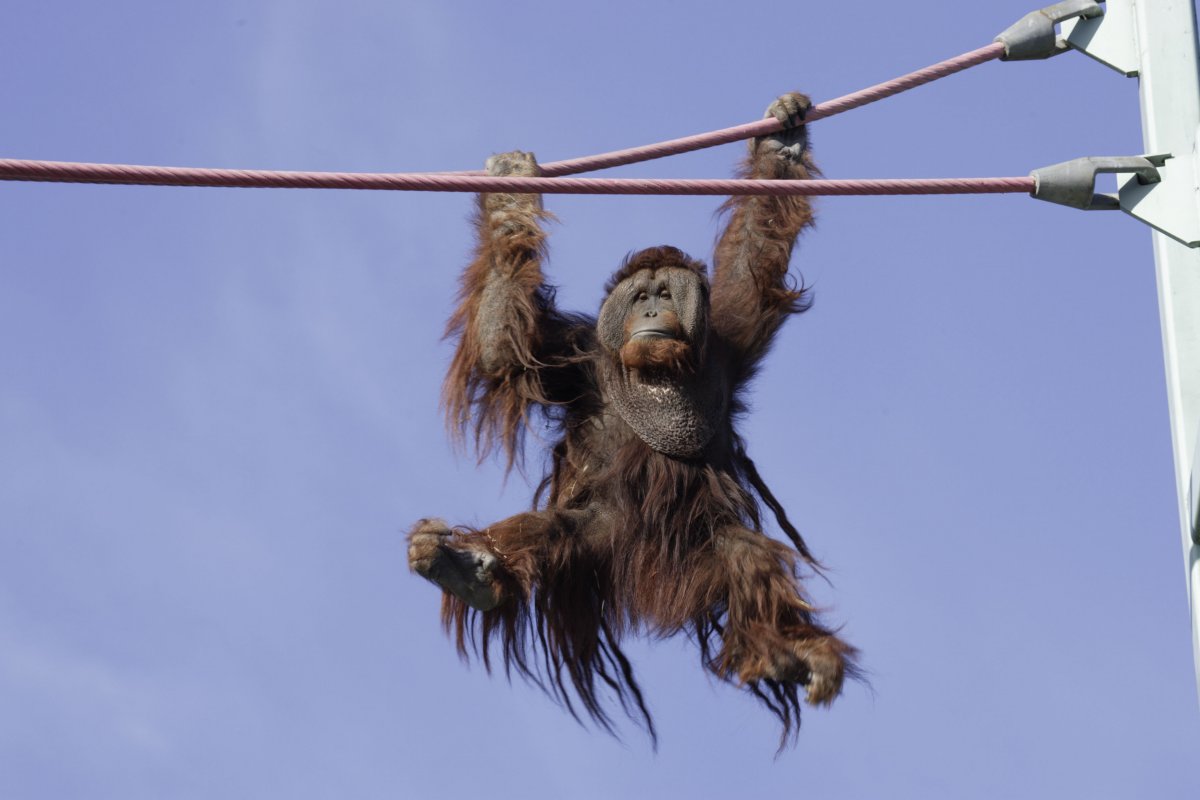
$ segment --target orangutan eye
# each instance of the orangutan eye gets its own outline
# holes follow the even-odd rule
[[[660,297],[664,299],[670,299],[671,295],[668,290],[665,289],[660,292]]]
[[[639,293],[637,300],[641,301],[645,301],[649,299],[648,293],[644,292]]]

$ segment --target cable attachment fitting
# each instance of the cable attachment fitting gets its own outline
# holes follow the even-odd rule
[[[1139,184],[1146,185],[1160,182],[1159,168],[1170,156],[1158,155],[1122,157],[1084,157],[1038,169],[1030,173],[1037,183],[1031,197],[1084,210],[1112,210],[1121,208],[1120,198],[1115,194],[1097,193],[1095,189],[1096,178],[1099,173],[1134,173]]]
[[[1028,14],[994,39],[1005,45],[1005,54],[1001,60],[1032,60],[1049,58],[1068,49],[1067,43],[1056,35],[1055,26],[1064,21],[1076,18],[1088,19],[1104,15],[1104,10],[1096,0],[1065,0]]]

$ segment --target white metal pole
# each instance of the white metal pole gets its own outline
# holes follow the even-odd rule
[[[1182,533],[1198,690],[1200,682],[1200,448],[1200,249],[1190,249],[1181,242],[1200,243],[1200,153],[1196,148],[1200,128],[1200,66],[1197,55],[1196,10],[1191,0],[1107,0],[1104,15],[1064,22],[1062,30],[1068,44],[1126,75],[1139,77],[1145,153],[1170,156],[1159,169],[1161,180],[1154,184],[1140,183],[1135,176],[1125,180],[1120,189],[1120,205],[1125,211],[1154,227],[1153,238],[1179,515]]]
[[[1166,386],[1171,412],[1171,438],[1175,453],[1175,476],[1183,535],[1183,556],[1187,571],[1188,599],[1192,612],[1192,647],[1196,665],[1196,685],[1200,691],[1200,542],[1196,536],[1196,514],[1200,509],[1194,486],[1200,475],[1196,435],[1200,429],[1200,253],[1155,230],[1154,257],[1158,273],[1158,308],[1163,327],[1163,354],[1166,365]],[[1141,83],[1141,123],[1147,152],[1169,152],[1172,156],[1165,169],[1190,169],[1190,180],[1177,183],[1193,189],[1181,196],[1181,211],[1200,215],[1195,191],[1198,162],[1196,135],[1200,126],[1200,74],[1196,57],[1196,12],[1191,0],[1134,0]]]
[[[1195,485],[1200,477],[1196,436],[1200,430],[1200,250],[1190,249],[1157,230],[1153,235],[1173,447],[1198,689],[1200,685],[1200,543],[1197,539],[1197,512],[1200,508]],[[1179,187],[1172,199],[1180,214],[1200,215],[1197,193],[1197,133],[1200,126],[1200,80],[1197,61],[1196,12],[1191,0],[1133,0],[1138,55],[1144,143],[1147,153],[1170,153],[1173,157],[1165,164],[1164,181]]]

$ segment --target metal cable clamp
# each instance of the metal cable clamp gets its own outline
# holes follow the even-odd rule
[[[1096,176],[1101,173],[1134,173],[1139,184],[1146,185],[1160,182],[1160,168],[1170,156],[1159,155],[1121,157],[1084,157],[1034,170],[1029,174],[1036,180],[1036,187],[1031,194],[1035,198],[1084,210],[1113,210],[1122,208],[1118,194],[1100,193],[1095,191]]]
[[[1095,0],[1064,0],[1058,3],[1030,13],[996,37],[995,41],[1005,44],[1005,54],[1002,61],[1045,59],[1070,49],[1066,42],[1056,34],[1055,25],[1076,18],[1087,19],[1102,16],[1105,10]]]

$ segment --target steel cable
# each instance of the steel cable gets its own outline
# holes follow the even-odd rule
[[[167,167],[10,159],[0,159],[0,180],[50,182],[263,188],[318,188],[460,192],[519,192],[557,194],[586,194],[817,195],[932,194],[1009,193],[1034,191],[1034,179],[1021,177],[1007,178],[773,181],[755,180],[569,179],[564,176],[673,155],[780,131],[783,125],[772,117],[738,126],[644,146],[541,165],[542,178],[491,177],[478,171],[447,173],[381,173],[303,172]],[[868,104],[1003,56],[1004,44],[994,43],[894,79],[811,107],[805,121],[812,122]]]

